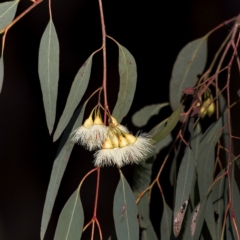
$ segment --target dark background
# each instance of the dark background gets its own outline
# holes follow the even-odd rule
[[[37,68],[38,62],[38,50],[41,37],[49,19],[47,0],[43,1],[11,29],[7,36],[4,57],[5,70],[3,87],[0,99],[0,240],[34,240],[40,239],[40,225],[44,202],[52,167],[59,141],[52,143],[52,137],[48,135]],[[236,0],[152,1],[123,0],[119,1],[103,0],[107,34],[113,37],[130,51],[135,58],[138,68],[138,80],[136,92],[133,104],[128,116],[123,121],[134,133],[138,130],[131,124],[131,115],[140,108],[148,104],[168,101],[169,84],[172,66],[179,51],[188,42],[204,35],[210,30],[222,22],[237,15],[240,11],[240,2]],[[101,27],[97,0],[80,0],[76,1],[52,0],[53,19],[60,42],[60,73],[56,122],[60,118],[74,77],[80,67],[90,54],[101,46]],[[63,178],[45,240],[52,240],[60,211],[69,197],[76,188],[84,175],[93,168],[92,160],[92,154],[84,150],[81,146],[76,146],[73,151],[67,168]],[[117,184],[119,175],[115,167],[102,168],[101,176],[98,215],[105,240],[113,230],[112,207],[113,195]],[[108,65],[108,93],[110,109],[113,109],[117,97],[118,85],[118,49],[109,39],[107,43]],[[85,216],[87,222],[91,219],[94,201],[96,176],[93,174],[84,184],[81,193]],[[101,85],[102,77],[102,56],[99,52],[94,58],[90,84],[84,98],[85,99],[97,88]],[[151,214],[157,234],[159,234],[159,225],[162,209],[161,196],[155,191]],[[216,34],[209,44],[210,53],[215,50],[223,38],[230,30],[232,26],[226,26]],[[170,206],[172,193],[169,192],[168,164],[161,180]],[[148,131],[171,113],[170,109],[166,109],[161,116],[154,117],[143,130]],[[17,15],[24,11],[30,5],[30,1],[22,0],[19,4]],[[131,184],[132,166],[127,166],[122,169]],[[90,231],[85,231],[83,239],[89,239]],[[91,102],[87,109],[85,117],[91,110]],[[158,167],[163,159],[159,159]]]

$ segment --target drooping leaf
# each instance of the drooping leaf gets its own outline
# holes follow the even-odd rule
[[[153,136],[153,138],[156,142],[160,142],[162,140],[174,129],[177,124],[179,120],[180,114],[182,109],[182,105],[179,105],[179,106],[171,115],[168,120],[166,124],[157,134]]]
[[[194,173],[195,169],[194,164],[194,156],[192,151],[188,146],[185,153],[180,166],[177,178],[177,182],[176,193],[174,211],[174,218],[173,222],[174,226],[174,235],[177,237],[180,232],[182,223],[186,209],[188,204],[189,196],[190,194],[193,181]]]
[[[51,19],[50,20],[42,36],[40,44],[39,53],[38,70],[43,98],[44,107],[45,111],[47,124],[50,135],[51,134],[54,126],[56,111],[56,106],[58,89],[59,71],[59,44],[57,34],[53,23]]]
[[[3,83],[4,75],[4,67],[3,58],[0,58],[0,94],[1,92]]]
[[[204,221],[205,212],[206,208],[206,198],[204,198],[199,204],[195,207],[193,212],[192,212],[191,216],[187,222],[185,232],[184,230],[183,240],[198,240],[200,236]]]
[[[198,155],[199,157],[200,145],[200,139],[202,138],[202,134],[200,124],[197,124],[196,128],[193,133],[193,135],[191,139],[191,147],[193,151],[195,162],[197,158]]]
[[[224,203],[226,199],[224,199],[224,191],[226,183],[226,176],[224,176],[214,184],[212,191],[212,199],[213,207],[216,218],[216,239],[220,239],[221,234],[222,230],[222,226],[224,213],[225,208],[224,207]],[[224,169],[217,175],[216,179],[222,175],[223,175],[224,171],[226,170]]]
[[[232,178],[232,184],[231,189],[232,187],[232,202],[233,214],[230,210],[230,214],[234,216],[236,223],[239,235],[240,233],[240,204],[239,206],[240,200],[240,194],[239,189],[236,182],[234,175],[233,173],[231,180]],[[233,231],[233,235],[236,237],[233,239],[237,239],[236,229],[233,226],[234,226],[232,218],[231,219],[232,225]]]
[[[20,0],[16,0],[14,1],[4,2],[0,4],[0,31],[4,29],[7,25],[11,23],[14,18],[19,1]]]
[[[151,224],[150,219],[150,207],[149,205],[150,203],[148,199],[149,198],[147,193],[145,193],[140,200],[137,205],[138,211],[138,215],[139,223],[141,228],[146,229],[148,228],[149,224]]]
[[[118,95],[118,99],[113,111],[112,115],[116,118],[119,123],[122,121],[123,117],[125,117],[127,114],[131,106],[134,96],[136,87],[137,75],[136,65],[134,57],[131,54],[126,48],[119,44],[118,43],[119,51],[119,68],[120,82],[120,86]]]
[[[137,216],[138,215],[137,208],[135,201],[135,198],[130,187],[122,173],[120,171],[120,179],[117,188],[115,192],[114,198],[113,213],[116,232],[116,233],[118,240],[134,240],[139,238],[139,226]]]
[[[80,199],[79,192],[80,188],[78,188],[71,196],[68,200],[61,212],[60,216],[59,217],[57,226],[54,238],[54,240],[78,240],[81,238],[84,221],[84,215],[82,205]]]
[[[65,130],[63,135],[58,149],[56,158],[54,162],[49,183],[45,201],[44,206],[41,224],[41,240],[43,240],[51,215],[54,203],[58,192],[63,175],[67,166],[70,155],[75,144],[71,142],[70,135],[73,130],[77,128],[81,125],[85,109],[86,103],[83,106],[79,107],[75,113],[74,114],[68,126]]]
[[[163,103],[159,104],[155,104],[149,105],[144,107],[138,111],[132,116],[132,120],[133,124],[137,126],[137,127],[141,127],[147,124],[147,123],[152,116],[157,115],[162,108],[169,105],[169,103]]]
[[[161,221],[160,228],[161,239],[170,239],[172,232],[172,221],[173,215],[172,211],[165,201],[163,201],[163,212]]]
[[[178,55],[173,67],[171,80],[170,81],[170,104],[173,110],[176,110],[180,103],[183,92],[187,87],[194,87],[198,80],[198,75],[201,74],[204,69],[206,63],[207,57],[207,38],[203,37],[195,40],[189,43],[182,49]]]
[[[204,135],[200,143],[200,152],[199,157],[197,161],[198,183],[199,185],[200,198],[203,199],[209,188],[213,181],[213,175],[215,159],[215,148],[216,144],[222,133],[221,129],[222,125],[222,120],[220,117],[219,120],[212,124]]]
[[[148,228],[143,230],[141,236],[142,234],[141,240],[158,240],[157,236],[155,232],[151,223],[150,223],[148,227],[146,227]]]
[[[206,206],[205,221],[209,231],[212,239],[215,240],[217,240],[217,232],[216,234],[217,228],[216,230],[217,226],[215,220],[214,211],[213,207],[212,194],[209,194],[208,198],[206,202]]]
[[[57,126],[56,130],[54,134],[53,141],[56,141],[62,133],[63,129],[64,130],[73,114],[76,108],[80,102],[87,88],[89,82],[91,70],[92,63],[92,59],[94,54],[94,52],[81,67],[76,75],[71,87],[71,89],[67,99],[67,102],[62,115]]]

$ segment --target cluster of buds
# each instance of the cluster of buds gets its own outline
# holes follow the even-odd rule
[[[127,164],[139,163],[141,161],[147,158],[148,155],[152,150],[154,146],[152,143],[152,139],[146,134],[142,133],[135,136],[132,135],[125,126],[119,124],[115,118],[111,116],[109,119],[109,126],[105,126],[102,121],[101,116],[98,110],[93,120],[91,112],[89,118],[85,120],[84,124],[73,132],[74,134],[72,141],[80,144],[89,150],[98,150],[94,155],[95,158],[94,163],[95,166],[102,166],[117,165],[119,168]]]
[[[215,110],[215,104],[213,100],[213,96],[212,96],[211,92],[207,91],[204,94],[204,98],[203,103],[199,111],[199,113],[201,116],[201,118],[204,118],[207,114],[209,118],[210,117],[214,114]]]

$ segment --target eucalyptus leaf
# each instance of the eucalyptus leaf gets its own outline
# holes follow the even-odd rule
[[[149,197],[147,193],[145,193],[140,200],[137,205],[138,211],[138,216],[140,227],[140,228],[145,229],[149,228],[148,227],[151,223],[149,215],[150,215],[150,208],[149,203],[150,205],[149,198]]]
[[[54,240],[78,240],[81,238],[84,221],[84,215],[82,206],[79,195],[80,187],[71,195],[71,196],[63,208],[59,217],[57,226],[54,238]]]
[[[188,219],[184,233],[183,238],[183,240],[198,240],[200,236],[204,221],[204,219],[206,208],[206,198],[205,198],[200,201],[200,202],[194,209],[192,213],[190,218]]]
[[[59,72],[59,44],[57,34],[53,23],[51,19],[50,20],[42,36],[40,44],[39,53],[38,70],[43,98],[44,107],[46,116],[47,124],[49,130],[49,134],[51,134],[53,129],[56,113],[56,108],[58,88]]]
[[[181,99],[184,89],[188,87],[194,87],[198,80],[198,75],[203,73],[207,59],[207,38],[203,37],[195,40],[189,43],[184,47],[182,49],[178,55],[173,67],[171,80],[170,81],[170,104],[173,110],[176,110],[181,102]]]
[[[92,59],[94,54],[94,52],[86,61],[81,67],[76,75],[71,87],[71,89],[67,99],[67,102],[62,115],[60,119],[53,137],[53,141],[56,141],[62,133],[63,129],[64,130],[73,114],[76,108],[80,102],[87,88],[89,82],[91,70],[92,63]]]
[[[185,153],[180,166],[177,178],[177,183],[175,200],[174,213],[174,235],[177,237],[180,232],[182,223],[184,216],[185,211],[187,207],[190,193],[192,187],[195,168],[194,165],[194,156],[192,151],[188,146]]]
[[[150,224],[146,230],[145,228],[142,232],[142,235],[141,240],[158,240],[158,238],[153,228],[152,224]]]
[[[119,51],[119,69],[120,81],[120,85],[117,102],[112,113],[112,114],[117,120],[120,123],[122,120],[127,114],[131,106],[134,96],[136,87],[137,77],[136,63],[134,58],[131,54],[126,48],[119,44],[118,43]]]
[[[163,212],[161,221],[160,228],[161,239],[164,239],[169,240],[171,236],[172,232],[172,221],[173,215],[172,211],[165,201],[163,201]]]
[[[17,8],[19,1],[20,0],[15,0],[17,1],[12,1],[0,3],[0,31],[2,30],[10,24],[14,18],[14,17],[16,13]]]
[[[73,130],[77,128],[81,125],[85,109],[86,103],[88,102],[85,102],[85,104],[77,109],[67,127],[65,130],[63,135],[58,149],[56,158],[54,162],[49,183],[45,201],[44,206],[41,224],[41,240],[43,240],[46,232],[47,228],[51,215],[54,204],[60,185],[63,175],[67,166],[70,155],[75,144],[71,142],[70,135],[73,131]]]
[[[169,105],[169,103],[162,103],[160,104],[154,104],[146,106],[141,109],[135,113],[132,117],[132,121],[135,126],[140,127],[141,127],[147,124],[147,123],[152,116],[157,115],[162,108]]]
[[[153,140],[157,141],[155,142],[160,142],[162,140],[174,129],[177,124],[179,120],[181,111],[182,109],[182,105],[179,105],[179,106],[171,115],[168,120],[166,124],[157,134],[153,136]]]
[[[0,94],[2,89],[4,77],[4,67],[3,58],[0,58]]]
[[[115,225],[116,233],[118,240],[135,240],[139,238],[139,226],[137,217],[138,213],[137,208],[135,201],[135,198],[130,187],[122,173],[120,171],[120,179],[114,196],[113,213],[114,221]]]

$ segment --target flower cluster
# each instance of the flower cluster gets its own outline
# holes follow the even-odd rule
[[[127,164],[138,163],[143,160],[147,158],[148,154],[152,151],[153,147],[152,140],[148,135],[144,133],[134,136],[129,133],[128,129],[124,126],[120,125],[114,117],[110,116],[109,126],[105,126],[102,121],[99,112],[93,120],[92,115],[84,122],[84,124],[73,132],[74,134],[72,141],[80,144],[90,151],[99,149],[94,155],[95,158],[94,163],[95,166],[102,166],[117,165],[119,168]]]

